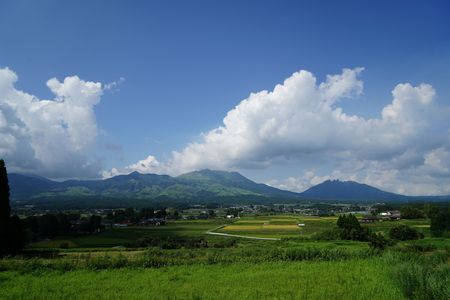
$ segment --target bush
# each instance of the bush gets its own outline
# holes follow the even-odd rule
[[[369,229],[365,227],[358,227],[360,228],[345,229],[341,231],[341,239],[346,240],[366,241],[368,241],[371,233]]]
[[[389,234],[390,238],[403,241],[406,240],[416,240],[420,238],[423,238],[423,234],[419,233],[418,231],[411,227],[406,225],[399,225],[390,229]]]
[[[369,238],[369,247],[373,249],[382,250],[383,250],[388,246],[389,242],[383,235],[379,233],[374,233],[376,234],[371,234]]]

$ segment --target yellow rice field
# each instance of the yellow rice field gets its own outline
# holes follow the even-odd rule
[[[298,225],[299,219],[291,216],[287,217],[282,217],[278,216],[273,218],[269,217],[265,217],[239,220],[220,229],[221,232],[246,232],[250,234],[257,234],[261,233],[262,234],[272,232],[296,232],[302,230]]]

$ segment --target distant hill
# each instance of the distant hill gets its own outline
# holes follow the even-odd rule
[[[14,198],[19,198],[28,197],[49,191],[58,187],[58,182],[52,181],[48,179],[42,177],[17,174],[12,173],[8,175],[8,179],[10,187],[11,197]]]
[[[360,201],[364,202],[369,201],[382,201],[405,200],[409,197],[384,191],[368,185],[359,183],[352,181],[327,180],[322,183],[312,187],[300,194],[302,197],[314,199],[333,200],[343,200]]]
[[[182,199],[201,200],[236,197],[263,197],[298,198],[300,194],[292,192],[285,191],[263,184],[256,183],[236,172],[231,172],[207,170],[201,170],[173,177],[167,175],[145,174],[134,172],[127,175],[121,175],[102,180],[71,180],[60,182],[49,180],[44,178],[10,173],[9,178],[12,199],[62,198],[91,197],[97,196],[106,197],[113,197],[140,199],[173,199],[178,200]]]

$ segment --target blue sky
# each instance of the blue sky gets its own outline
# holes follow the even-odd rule
[[[369,153],[367,146],[340,138],[341,142],[332,141],[330,131],[309,129],[309,137],[294,130],[281,141],[301,139],[322,145],[312,148],[290,142],[281,148],[271,133],[249,144],[234,141],[244,138],[234,131],[220,136],[227,153],[216,155],[220,151],[201,136],[222,125],[224,117],[251,94],[264,90],[271,91],[298,70],[306,70],[316,78],[318,84],[326,82],[328,74],[344,74],[342,69],[363,67],[365,71],[355,72],[354,85],[363,82],[363,88],[348,87],[350,94],[340,93],[330,107],[366,120],[381,119],[383,109],[394,101],[391,92],[399,83],[409,83],[413,89],[423,83],[431,85],[435,92],[432,100],[435,111],[445,112],[450,105],[450,5],[447,1],[74,1],[0,1],[0,67],[16,74],[13,91],[22,91],[41,100],[55,100],[55,92],[50,90],[47,81],[56,77],[62,83],[66,77],[76,76],[81,82],[102,82],[101,91],[92,90],[96,98],[71,124],[71,107],[52,109],[55,124],[65,124],[55,132],[60,139],[54,139],[46,132],[47,144],[38,138],[43,134],[35,126],[46,126],[48,112],[41,111],[41,119],[32,121],[10,111],[12,98],[3,105],[4,140],[0,138],[0,152],[12,170],[35,173],[55,178],[89,178],[135,170],[174,174],[204,167],[237,170],[257,181],[293,190],[300,190],[327,178],[354,179],[393,191],[411,194],[436,194],[449,193],[450,166],[438,165],[450,154],[447,117],[412,113],[406,119],[416,118],[414,124],[429,120],[427,128],[413,128],[413,134],[399,129],[398,138],[403,144],[389,151],[374,150],[377,154]],[[262,109],[262,120],[244,119],[244,123],[262,129],[272,117],[280,129],[283,118],[276,109]],[[386,136],[397,121],[382,125],[374,135]],[[11,126],[17,118],[30,133],[26,137]],[[288,127],[308,128],[300,115]],[[151,155],[156,161],[146,160],[144,169],[132,166]],[[398,168],[393,164],[406,156],[413,157]],[[71,132],[69,128],[94,131],[85,135]],[[187,153],[188,144],[196,143],[202,146]],[[115,88],[105,89],[105,84],[117,82]],[[252,102],[267,103],[263,96]],[[315,139],[324,131],[325,141]],[[431,136],[433,141],[422,144],[423,139]],[[175,158],[171,151],[178,151],[182,157]],[[19,144],[28,151],[15,151]],[[207,162],[197,162],[203,156],[208,156]],[[48,151],[53,160],[40,153]],[[356,126],[356,131],[365,126],[367,122]],[[33,104],[23,101],[30,111]],[[64,89],[58,97],[67,97]],[[383,143],[374,138],[375,146]],[[3,81],[12,77],[5,73]],[[275,103],[288,105],[287,100]],[[401,98],[410,92],[403,90]]]

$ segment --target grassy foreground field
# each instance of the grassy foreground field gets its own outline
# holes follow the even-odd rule
[[[351,260],[343,262],[284,262],[253,264],[239,263],[228,265],[201,265],[170,267],[155,269],[121,269],[94,271],[90,270],[79,270],[66,273],[54,272],[23,274],[16,272],[0,272],[0,298],[5,299],[147,299],[257,299],[265,298],[292,299],[346,299],[351,295],[351,299],[403,299],[401,291],[393,282],[388,271],[387,263],[380,259],[369,260]]]

